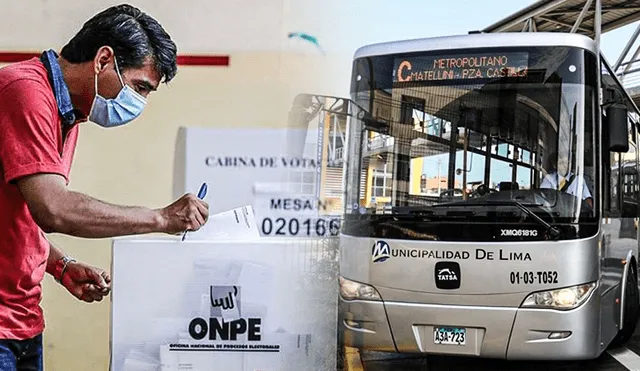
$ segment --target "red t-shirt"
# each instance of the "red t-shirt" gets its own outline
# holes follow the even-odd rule
[[[38,173],[53,173],[63,175],[67,181],[76,145],[77,135],[77,124],[69,131],[63,143],[62,124],[52,87],[47,76],[47,69],[37,57],[27,61],[13,64],[0,69],[0,339],[27,339],[42,333],[44,329],[43,311],[40,306],[41,296],[41,283],[45,273],[49,251],[49,245],[42,231],[32,218],[26,203],[15,182],[18,178]]]

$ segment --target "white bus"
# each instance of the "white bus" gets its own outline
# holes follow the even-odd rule
[[[366,46],[355,52],[350,95],[359,111],[348,127],[345,210],[340,239],[340,320],[342,342],[347,346],[367,350],[537,360],[569,360],[597,358],[606,348],[626,343],[635,330],[639,312],[638,271],[638,110],[591,39],[577,34],[548,33],[469,34],[465,35],[394,42]]]

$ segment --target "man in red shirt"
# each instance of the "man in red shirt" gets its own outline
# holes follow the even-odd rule
[[[154,19],[131,6],[122,5],[109,8],[90,19],[73,39],[57,54],[51,50],[44,52],[41,57],[7,66],[0,70],[0,371],[42,370],[42,336],[44,320],[41,308],[41,285],[45,272],[50,274],[76,297],[87,302],[99,301],[110,291],[110,277],[103,270],[75,261],[50,244],[44,234],[53,232],[86,238],[101,238],[158,232],[172,234],[199,229],[208,219],[208,205],[189,193],[163,209],[118,206],[106,203],[66,188],[78,135],[78,124],[88,121],[103,127],[116,127],[132,121],[142,113],[149,93],[156,90],[160,83],[170,81],[176,74],[176,46],[164,30]]]

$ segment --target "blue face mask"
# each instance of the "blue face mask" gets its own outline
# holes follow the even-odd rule
[[[98,94],[98,88],[97,73],[95,76],[95,87],[96,93],[90,114],[88,120],[100,126],[107,128],[120,126],[128,123],[140,116],[146,104],[147,100],[134,90],[124,83],[117,65],[117,62],[114,56],[116,71],[123,87],[114,99],[106,99]]]

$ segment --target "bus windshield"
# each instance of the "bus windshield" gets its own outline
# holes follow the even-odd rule
[[[524,218],[532,223],[553,225],[594,222],[597,203],[595,114],[597,69],[595,56],[581,48],[545,47],[477,49],[371,56],[356,59],[353,66],[352,99],[361,111],[350,123],[345,222],[392,216],[420,216],[426,221],[461,220],[465,222],[522,223]],[[529,219],[525,214],[538,216]]]

